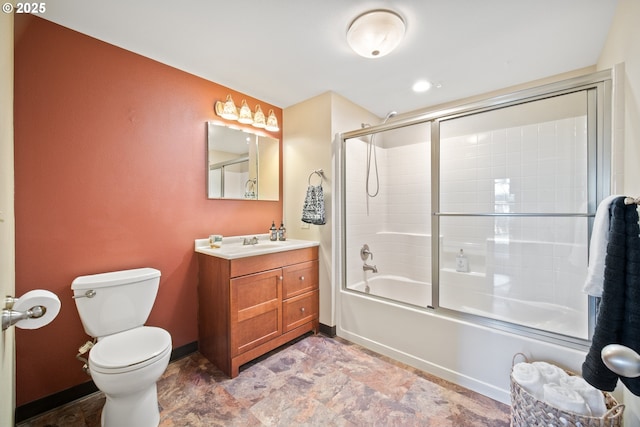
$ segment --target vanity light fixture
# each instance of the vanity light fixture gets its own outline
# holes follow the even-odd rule
[[[238,112],[231,95],[227,95],[226,102],[217,101],[215,105],[215,110],[218,115],[228,120],[238,120]]]
[[[258,106],[257,104],[255,113],[253,119],[253,126],[259,128],[265,128],[266,126],[266,121],[265,116],[259,104]]]
[[[266,118],[260,106],[261,105],[256,105],[255,113],[252,114],[252,112],[247,103],[246,100],[243,100],[239,112],[230,95],[228,95],[225,101],[217,101],[215,104],[215,111],[218,116],[228,120],[236,120],[240,123],[245,124],[251,124],[257,128],[263,128],[268,131],[273,132],[280,131],[278,121],[272,108]]]
[[[275,115],[273,110],[271,109],[269,112],[266,123],[266,127],[265,128],[266,130],[274,132],[279,131],[279,128],[276,116]]]
[[[242,123],[243,124],[252,124],[254,120],[253,119],[252,115],[251,110],[248,106],[245,100],[243,100],[241,106],[239,113],[238,122]]]
[[[347,31],[347,41],[349,45],[355,52],[364,57],[369,58],[378,58],[388,54],[397,47],[404,37],[405,31],[405,23],[401,16],[392,11],[379,9],[366,12],[356,17],[350,25]]]

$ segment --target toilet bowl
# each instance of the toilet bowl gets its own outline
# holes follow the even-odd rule
[[[139,427],[155,427],[160,423],[156,383],[168,366],[172,348],[171,335],[163,329],[151,326],[144,326],[156,296],[161,272],[148,268],[78,277],[73,283],[74,298],[85,330],[89,335],[98,338],[97,343],[91,348],[88,359],[88,370],[95,384],[107,396],[101,417],[101,426],[106,427],[134,426]]]
[[[167,367],[171,353],[171,338],[168,332],[160,328],[144,326],[103,338],[91,350],[89,357],[89,371],[96,386],[105,393],[106,401],[102,413],[102,425],[125,426],[158,426],[159,420],[156,383]]]

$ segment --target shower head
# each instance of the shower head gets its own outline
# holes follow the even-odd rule
[[[387,114],[382,123],[386,123],[390,118],[398,114],[397,113],[396,111],[392,111]]]

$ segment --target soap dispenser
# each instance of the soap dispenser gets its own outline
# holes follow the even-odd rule
[[[464,253],[462,248],[459,253],[456,257],[456,271],[459,272],[469,272],[469,268],[468,259],[466,255]]]
[[[277,230],[275,225],[275,221],[272,221],[272,224],[269,230],[269,234],[271,242],[272,241],[276,241],[278,238],[278,230]]]
[[[286,239],[286,230],[283,224],[283,222],[281,222],[281,224],[278,230],[278,240],[283,241],[287,240]]]

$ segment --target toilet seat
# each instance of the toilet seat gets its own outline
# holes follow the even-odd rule
[[[89,354],[89,366],[92,371],[108,374],[116,374],[140,369],[157,361],[171,351],[171,336],[166,330],[155,327],[143,326],[104,337],[92,348]]]

